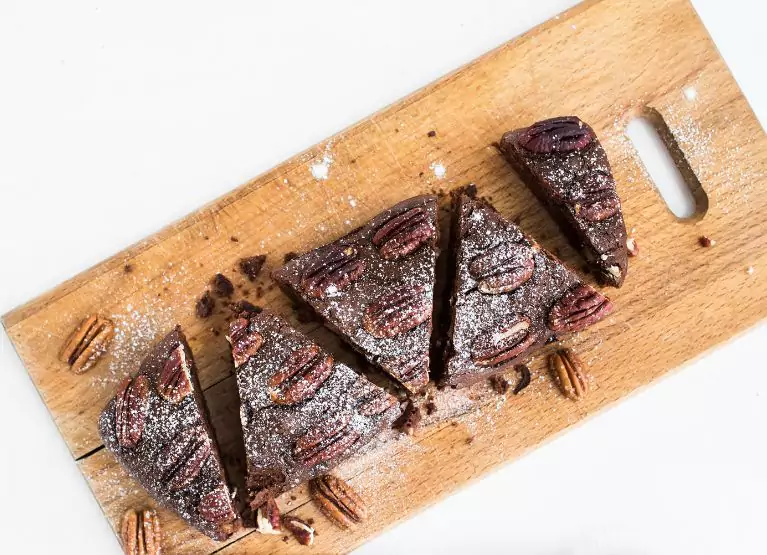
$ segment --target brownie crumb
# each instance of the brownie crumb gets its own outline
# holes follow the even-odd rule
[[[423,177],[424,176],[424,172],[422,171],[420,172],[419,173],[419,177]]]
[[[255,294],[256,298],[260,298],[263,296],[264,290],[263,292],[263,287],[259,285],[259,286],[256,287]]]
[[[637,242],[635,238],[631,237],[626,240],[627,251],[628,255],[632,257],[636,257],[639,251],[639,247]]]
[[[231,236],[230,239],[231,242],[238,243],[239,241],[239,239],[235,236]]]
[[[292,251],[286,253],[283,258],[283,263],[286,264],[295,259],[299,257],[300,256],[296,253]]]
[[[356,164],[356,160],[357,162],[356,158],[354,158],[350,160],[351,165],[352,164]]]
[[[314,523],[315,522],[313,518],[308,518],[306,521],[311,527]]]
[[[401,430],[404,433],[408,435],[413,435],[420,424],[422,417],[420,409],[412,400],[409,400],[402,416],[395,422],[394,427]]]
[[[501,395],[505,395],[510,388],[510,383],[504,376],[498,375],[490,378],[490,383],[492,387],[495,392]]]
[[[425,404],[426,415],[430,415],[434,414],[437,410],[437,406],[436,405],[433,401],[430,401]]]
[[[468,436],[465,441],[466,445],[471,445],[474,441],[474,436]]]
[[[400,129],[396,128],[394,129],[395,133],[399,133],[399,130]]]
[[[133,266],[130,264],[125,264],[123,270],[126,274],[132,273],[133,271]]]
[[[233,313],[238,316],[243,316],[254,315],[260,313],[263,309],[259,306],[253,304],[246,300],[242,300],[231,304],[230,307]]]
[[[284,543],[288,543],[289,539],[289,537],[288,536],[284,536],[283,535],[282,540]]]
[[[428,137],[431,138],[436,137],[436,133],[437,134],[435,130],[430,130],[427,134]]]
[[[462,191],[465,195],[472,199],[476,199],[477,195],[477,188],[475,184],[468,184]]]
[[[230,297],[234,291],[234,287],[231,281],[227,277],[220,273],[217,273],[212,280],[211,283],[214,293],[219,297]]]
[[[531,378],[531,374],[530,370],[528,366],[524,364],[520,364],[515,366],[515,370],[520,374],[520,380],[516,385],[513,390],[513,394],[519,394],[523,390],[530,384]]]
[[[209,236],[208,235],[204,235],[203,238],[203,239],[207,241],[209,240]]]
[[[291,495],[290,498],[292,501],[296,501],[297,499],[298,498],[294,495]]]
[[[203,319],[208,318],[212,314],[215,307],[215,301],[214,299],[207,290],[202,297],[197,301],[196,308],[196,313],[198,317]]]
[[[257,255],[251,257],[240,259],[239,266],[242,273],[247,276],[250,281],[255,281],[262,269],[266,259],[266,255]]]
[[[698,240],[699,243],[701,247],[708,248],[714,246],[717,242],[713,240],[706,236],[700,236]]]

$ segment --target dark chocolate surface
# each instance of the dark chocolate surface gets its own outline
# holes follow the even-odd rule
[[[309,338],[291,327],[285,320],[265,310],[258,314],[244,315],[243,319],[232,321],[232,331],[238,325],[243,326],[249,335],[258,334],[262,341],[260,347],[237,368],[236,373],[241,405],[241,418],[247,458],[248,484],[251,502],[254,507],[262,503],[266,494],[275,495],[326,472],[350,456],[382,431],[389,428],[402,411],[396,399],[344,364],[333,363],[331,373],[310,397],[294,404],[276,404],[273,399],[274,382],[269,381],[284,368],[294,352],[306,348],[316,348],[324,360],[328,355]],[[321,435],[340,419],[347,421],[346,433],[358,436],[351,444],[316,464],[307,463],[296,455],[296,447],[301,438],[314,431]],[[362,406],[372,398],[381,399],[385,410],[377,414],[361,415]]]
[[[240,525],[229,491],[215,438],[207,418],[192,353],[180,328],[176,327],[154,349],[142,362],[138,375],[146,376],[150,386],[148,390],[148,408],[139,439],[135,447],[127,448],[120,444],[116,429],[115,407],[120,393],[108,403],[100,417],[99,430],[106,447],[134,479],[138,481],[157,502],[174,511],[188,523],[213,539],[223,540],[230,536]],[[181,435],[194,428],[203,431],[198,441],[209,442],[210,452],[189,484],[177,490],[173,489],[168,480],[167,452],[169,445]],[[158,392],[157,386],[163,367],[170,356],[180,345],[183,349],[188,365],[192,391],[176,404],[165,399]],[[230,518],[212,522],[201,515],[198,508],[202,499],[212,492],[225,490],[226,494],[221,496],[220,514],[229,513]]]
[[[436,196],[429,195],[408,199],[379,214],[363,227],[329,244],[295,258],[273,273],[274,279],[291,295],[310,305],[326,324],[375,365],[383,369],[411,391],[419,391],[428,381],[428,358],[432,323],[430,318],[413,329],[395,336],[386,338],[375,337],[366,331],[362,324],[366,308],[378,298],[399,288],[416,286],[421,288],[420,294],[429,307],[433,307],[433,298],[438,232],[436,222],[437,213]],[[360,277],[341,290],[332,289],[322,298],[311,296],[302,286],[302,278],[328,248],[335,246],[354,246],[366,267]],[[394,218],[416,207],[422,207],[426,213],[426,220],[433,230],[432,237],[415,251],[397,259],[385,259],[372,241],[377,232]],[[415,372],[410,370],[415,364],[421,367]]]
[[[442,383],[446,385],[463,386],[504,371],[525,359],[557,334],[549,328],[548,319],[551,308],[567,291],[581,284],[580,279],[559,261],[540,247],[533,239],[526,235],[515,225],[504,218],[487,203],[460,193],[454,200],[453,229],[455,256],[455,278],[452,302],[453,320],[448,340],[446,368]],[[480,291],[480,283],[469,270],[473,261],[494,249],[506,245],[518,245],[532,251],[534,269],[529,279],[511,291],[493,294]],[[471,352],[483,337],[491,338],[508,323],[521,317],[529,319],[526,339],[528,346],[516,356],[495,366],[477,365]]]
[[[592,129],[575,116],[542,121],[528,127],[507,132],[501,139],[500,149],[525,182],[544,204],[575,248],[579,250],[602,282],[620,287],[628,272],[627,234],[613,175],[606,153]],[[561,149],[549,148],[550,152],[538,152],[524,145],[529,141],[530,131],[552,122],[572,122],[583,130],[583,139],[580,144]],[[595,194],[603,199],[607,196],[617,204],[617,213],[602,219],[589,218],[586,208],[593,202]],[[566,140],[556,136],[561,128],[552,131],[552,141]]]

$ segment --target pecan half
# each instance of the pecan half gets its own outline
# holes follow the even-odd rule
[[[121,526],[121,537],[124,555],[161,555],[161,531],[160,520],[155,510],[136,511],[131,509],[124,514]]]
[[[333,357],[323,353],[318,345],[312,344],[296,349],[288,358],[279,371],[272,376],[268,382],[270,396],[273,402],[280,405],[286,405],[295,404],[311,398],[333,372]]]
[[[69,365],[72,371],[77,374],[83,374],[93,367],[106,352],[114,336],[114,325],[111,320],[92,315],[82,321],[69,337],[60,350],[59,359]]]
[[[260,533],[264,534],[277,535],[281,534],[282,521],[279,509],[273,496],[269,496],[264,504],[259,506],[256,512],[256,530]]]
[[[288,531],[289,530],[300,544],[306,546],[310,546],[313,544],[315,531],[307,522],[293,515],[288,515],[283,518],[283,523]]]
[[[230,323],[230,329],[227,338],[230,343],[235,369],[246,363],[260,348],[263,343],[263,338],[257,331],[249,331],[249,320],[246,318],[238,318]]]
[[[294,458],[309,468],[321,463],[337,457],[354,446],[362,435],[350,425],[352,415],[346,414],[341,414],[328,419],[318,425],[299,438],[294,447],[293,452]]]
[[[424,207],[415,207],[389,220],[376,232],[372,239],[372,243],[378,248],[380,254],[384,259],[392,260],[404,257],[413,252],[426,243],[435,235],[435,229]]]
[[[620,201],[614,188],[613,178],[607,173],[603,171],[595,171],[584,177],[580,182],[578,187],[572,189],[578,193],[572,199],[573,208],[577,216],[585,220],[593,222],[601,221],[615,215],[620,209]]]
[[[478,288],[482,293],[495,294],[507,293],[515,290],[531,278],[534,272],[534,250],[524,244],[503,242],[498,245],[477,256],[469,266],[469,272],[478,282]]]
[[[162,474],[161,481],[167,484],[172,491],[177,491],[184,488],[193,481],[209,458],[211,451],[211,445],[204,426],[194,426],[194,427],[181,430],[162,450],[158,459],[158,465]]]
[[[137,445],[141,438],[149,405],[150,384],[148,378],[142,374],[133,379],[129,377],[124,380],[115,399],[114,412],[117,439],[120,446],[124,448],[133,448]]]
[[[188,395],[192,393],[191,368],[191,363],[187,358],[185,349],[183,344],[179,344],[171,353],[163,366],[158,378],[157,387],[158,393],[165,399],[174,404],[178,404]]]
[[[361,276],[365,268],[365,262],[359,259],[357,250],[354,246],[330,245],[318,253],[315,261],[304,271],[301,281],[301,287],[310,296],[316,298],[323,298],[336,293],[344,289]]]
[[[415,356],[405,356],[386,359],[381,362],[381,366],[388,372],[397,379],[407,388],[412,391],[418,390],[423,386],[427,384],[429,379],[429,359],[427,354],[418,354]]]
[[[588,382],[585,372],[585,366],[579,357],[578,358],[572,350],[566,348],[557,351],[549,356],[549,363],[551,370],[555,375],[560,388],[565,396],[573,400],[578,400],[584,396],[588,391]]]
[[[352,489],[347,483],[333,475],[324,475],[311,481],[310,486],[311,495],[313,500],[327,517],[341,528],[347,529],[367,519],[367,508],[364,501],[357,492]]]
[[[555,332],[575,332],[583,330],[607,316],[613,309],[612,303],[604,296],[587,285],[579,284],[566,292],[554,305],[549,312],[548,321],[550,329]]]
[[[432,302],[430,298],[424,294],[425,290],[422,286],[401,286],[393,291],[380,296],[367,307],[363,316],[362,324],[365,331],[377,338],[392,338],[409,331],[431,318]]]
[[[493,332],[486,332],[475,339],[472,346],[471,354],[473,362],[480,366],[495,366],[503,363],[520,355],[538,340],[536,334],[530,333],[531,321],[526,316],[515,316]]]
[[[381,388],[374,385],[366,380],[358,380],[359,387],[355,394],[358,403],[357,410],[361,415],[369,417],[381,414],[394,407],[397,403],[397,399],[392,395]]]
[[[229,492],[225,485],[223,485],[203,496],[197,508],[198,512],[202,518],[211,523],[218,524],[234,521],[236,519],[236,515],[233,509]]]
[[[544,120],[536,123],[520,134],[518,141],[521,146],[528,151],[536,153],[569,152],[583,148],[589,144],[595,137],[591,128],[575,116],[567,116]]]

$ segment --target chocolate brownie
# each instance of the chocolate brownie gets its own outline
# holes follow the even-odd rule
[[[209,423],[192,354],[180,327],[175,327],[143,361],[136,377],[126,378],[115,396],[102,412],[99,421],[99,431],[107,449],[111,451],[128,473],[141,484],[158,503],[175,512],[185,521],[213,539],[225,540],[242,525],[233,503],[213,431]]]
[[[401,412],[397,399],[344,364],[338,363],[309,338],[296,330],[280,317],[267,311],[256,313],[246,313],[231,322],[228,338],[231,344],[241,404],[240,411],[247,461],[247,482],[250,504],[255,510],[269,498],[326,472],[350,456],[382,431],[389,428]]]
[[[627,234],[615,183],[607,156],[592,128],[575,116],[547,119],[528,127],[508,132],[501,138],[500,149],[525,182],[546,206],[572,244],[581,252],[600,280],[604,283],[618,287],[622,285],[628,271]]]
[[[446,385],[463,386],[513,367],[551,339],[573,332],[584,330],[611,312],[612,304],[608,299],[581,281],[577,276],[488,204],[458,193],[454,198],[453,243],[455,251],[455,277],[452,301],[453,316],[448,342],[445,374],[442,381]]]
[[[430,195],[408,199],[379,214],[363,227],[329,244],[295,258],[273,273],[274,278],[288,294],[311,306],[326,324],[355,348],[412,392],[420,391],[429,380],[429,356],[438,232],[436,196]]]

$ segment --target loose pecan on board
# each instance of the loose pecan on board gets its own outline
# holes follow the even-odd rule
[[[576,401],[583,397],[588,391],[588,382],[585,370],[585,364],[571,349],[567,348],[558,350],[549,357],[550,368],[555,376],[564,395],[572,400]]]
[[[311,495],[313,500],[327,517],[341,528],[346,529],[367,519],[367,508],[364,501],[354,489],[338,477],[331,475],[324,475],[311,481],[310,486]]]
[[[121,537],[124,555],[161,555],[161,531],[160,520],[155,510],[136,511],[131,509],[124,514],[121,527]]]
[[[114,336],[114,325],[112,321],[96,315],[92,315],[82,321],[69,337],[60,350],[59,359],[69,365],[71,370],[76,374],[81,374],[86,372],[94,366],[107,351]]]

